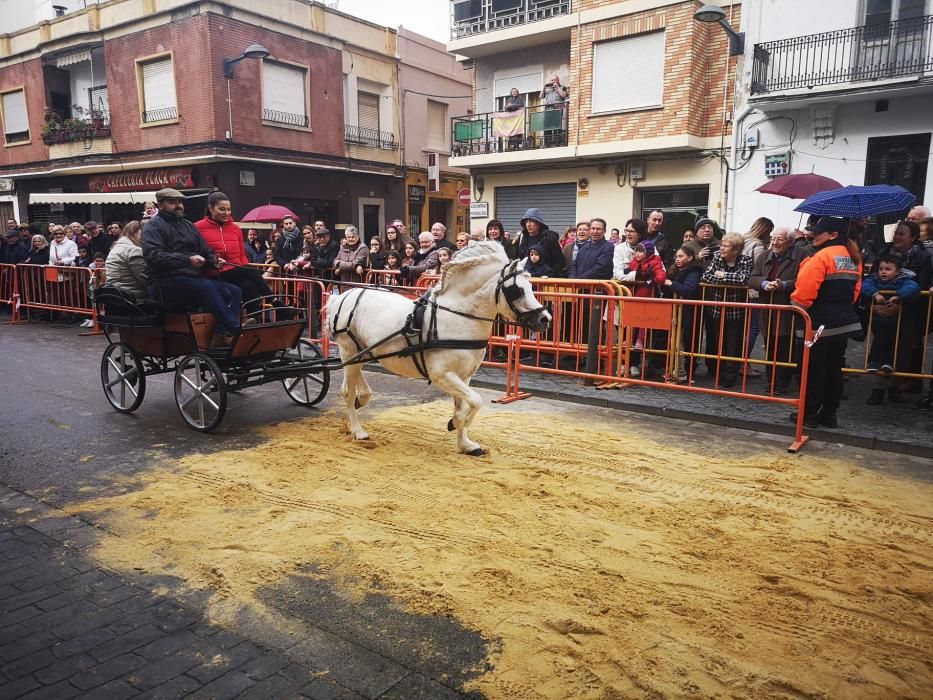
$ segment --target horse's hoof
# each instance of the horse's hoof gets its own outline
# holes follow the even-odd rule
[[[482,448],[477,448],[468,453],[469,457],[470,456],[478,457],[487,455],[487,451]]]
[[[354,440],[359,441],[368,441],[370,438],[369,434],[364,432],[365,433],[359,433],[355,435],[354,436]]]
[[[448,431],[453,431],[455,430],[455,426],[452,418],[448,422],[447,427]]]
[[[355,409],[359,410],[361,407],[361,403],[359,398],[356,398],[354,403],[355,407]]]

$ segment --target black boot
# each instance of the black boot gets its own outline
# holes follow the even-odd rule
[[[819,427],[820,423],[819,411],[814,411],[805,413],[803,423],[805,427],[813,429]],[[792,412],[789,417],[791,422],[796,423],[798,416],[798,412]]]
[[[905,402],[900,389],[891,386],[888,390],[888,397],[892,403],[901,404]]]
[[[883,389],[876,388],[872,390],[872,391],[869,397],[866,402],[869,405],[878,405],[883,403],[885,394]]]
[[[822,410],[818,417],[818,424],[830,428],[837,428],[838,426],[837,415],[835,410],[832,411]]]

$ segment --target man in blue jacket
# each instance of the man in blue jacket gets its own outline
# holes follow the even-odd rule
[[[608,280],[612,278],[613,270],[613,258],[615,246],[605,238],[606,222],[600,218],[595,218],[590,221],[590,240],[581,246],[577,255],[570,268],[570,277],[576,279]]]

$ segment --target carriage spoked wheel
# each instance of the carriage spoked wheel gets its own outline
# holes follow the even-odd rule
[[[191,428],[203,432],[211,431],[222,421],[226,408],[227,392],[223,374],[216,362],[205,354],[195,353],[186,356],[178,363],[175,374],[174,391],[176,404],[184,420]]]
[[[330,382],[330,369],[323,364],[313,372],[297,377],[289,377],[282,380],[283,385],[288,396],[299,405],[310,407],[320,402],[327,394]],[[321,360],[323,356],[318,346],[302,337],[296,347],[288,351],[288,357],[304,362],[311,360]]]
[[[118,342],[109,345],[104,352],[101,361],[101,382],[107,400],[118,412],[130,413],[137,409],[144,399],[146,386],[145,373],[140,356],[130,347],[124,343]]]

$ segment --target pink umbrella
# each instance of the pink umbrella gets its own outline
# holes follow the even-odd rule
[[[786,175],[777,177],[765,183],[755,190],[762,193],[772,194],[795,199],[805,199],[819,192],[839,189],[843,186],[838,182],[832,179],[812,173]]]
[[[254,208],[239,220],[245,222],[254,222],[275,223],[279,222],[286,217],[290,217],[298,221],[298,217],[290,210],[285,206],[267,204]]]

